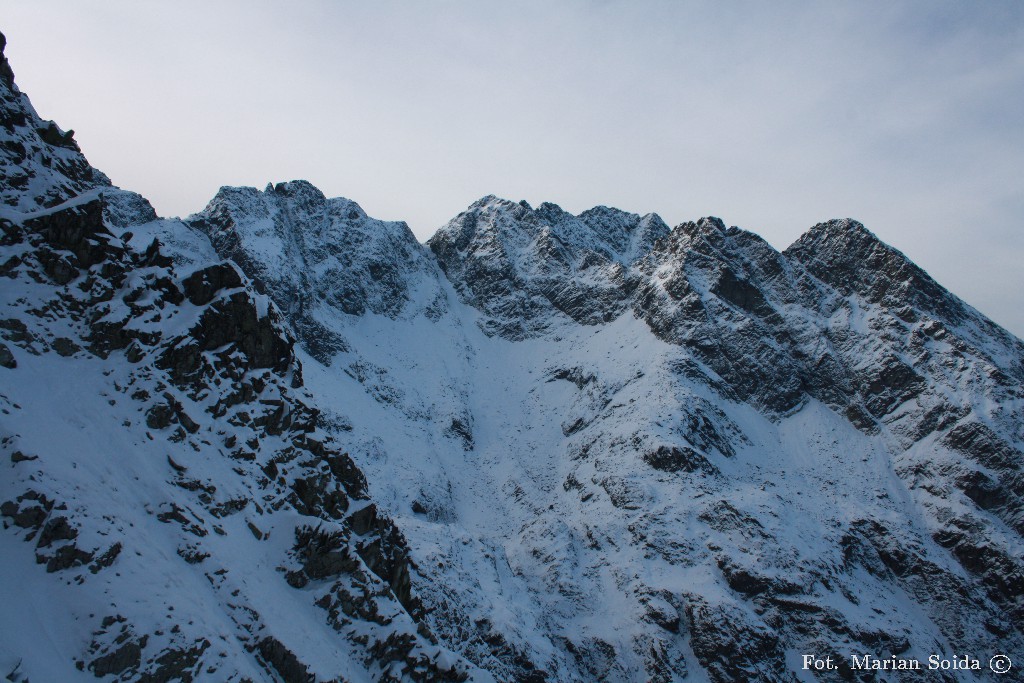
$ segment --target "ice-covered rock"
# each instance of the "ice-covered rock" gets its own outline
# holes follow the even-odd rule
[[[338,315],[357,316],[370,313],[393,317],[442,308],[447,304],[437,282],[437,269],[405,223],[371,219],[355,202],[341,198],[327,199],[317,188],[303,180],[268,185],[263,192],[251,187],[223,187],[203,211],[190,217],[187,225],[206,233],[219,256],[233,260],[284,310],[308,352],[325,364],[346,347]]]
[[[516,340],[547,332],[559,321],[569,319],[587,326],[607,322],[619,316],[627,306],[630,284],[626,277],[629,267],[659,239],[668,235],[668,228],[655,213],[642,216],[600,206],[575,216],[547,202],[534,209],[525,202],[516,203],[490,196],[478,201],[439,230],[428,242],[440,265],[466,302],[485,313],[481,323],[485,331]]]

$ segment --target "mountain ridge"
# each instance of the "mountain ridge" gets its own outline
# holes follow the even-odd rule
[[[574,216],[557,207],[482,197],[421,245],[404,223],[373,220],[350,199],[330,199],[306,181],[220,190],[204,211],[182,219],[158,218],[142,197],[112,186],[3,76],[0,159],[5,175],[0,216],[0,445],[11,474],[0,483],[3,601],[14,606],[0,621],[0,670],[9,680],[414,681],[865,681],[848,656],[865,652],[907,657],[1014,652],[1024,641],[1024,344],[949,293],[905,257],[849,218],[817,224],[782,253],[754,234],[709,217],[670,228],[659,218],[599,206]],[[839,670],[810,672],[801,668],[801,652],[835,656]],[[942,681],[978,680],[972,671],[935,671]]]

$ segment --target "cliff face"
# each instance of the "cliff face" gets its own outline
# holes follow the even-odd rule
[[[12,680],[201,680],[794,681],[804,654],[833,655],[841,669],[813,673],[817,680],[852,680],[849,654],[917,656],[1012,653],[1024,644],[1024,346],[853,220],[822,222],[781,253],[756,236],[710,217],[670,229],[657,217],[599,207],[579,215],[486,196],[419,245],[404,224],[371,219],[350,199],[329,199],[304,180],[255,188],[223,188],[203,211],[183,220],[158,218],[143,198],[115,187],[88,164],[69,135],[37,115],[0,63],[0,158],[5,174],[0,212],[0,447],[11,471],[0,483],[4,579],[0,584],[0,672]],[[988,674],[947,669],[937,680],[977,680]]]
[[[587,326],[612,321],[626,309],[631,285],[625,278],[630,266],[650,249],[653,242],[669,234],[669,229],[654,213],[643,217],[599,206],[576,217],[547,202],[534,210],[526,202],[515,203],[489,196],[478,201],[438,231],[428,244],[464,301],[484,313],[483,329],[514,340],[539,335],[566,318]]]
[[[368,217],[356,203],[342,198],[329,200],[307,181],[295,181],[267,187],[263,193],[251,188],[223,188],[204,211],[189,218],[188,225],[206,234],[219,255],[239,263],[259,287],[269,293],[288,317],[310,353],[321,363],[329,363],[334,354],[345,349],[345,341],[332,321],[340,314],[355,315],[371,313],[396,317],[428,306],[438,315],[444,308],[434,266],[405,223],[379,221]]]

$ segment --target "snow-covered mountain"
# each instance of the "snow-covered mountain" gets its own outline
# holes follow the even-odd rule
[[[329,199],[304,180],[253,188],[223,188],[203,211],[184,219],[160,219],[141,196],[118,188],[86,162],[70,134],[39,118],[0,61],[0,283],[0,447],[8,475],[1,480],[0,674],[13,681],[714,681],[899,680],[901,673],[852,670],[850,655],[976,658],[984,669],[928,671],[937,681],[1014,680],[988,670],[989,657],[1024,650],[1024,344],[969,307],[854,220],[822,222],[781,254],[757,236],[708,217],[670,229],[659,217],[599,207],[575,216],[556,207],[484,197],[419,245],[405,224],[374,220],[350,199]],[[804,670],[804,654],[834,658],[836,670]]]

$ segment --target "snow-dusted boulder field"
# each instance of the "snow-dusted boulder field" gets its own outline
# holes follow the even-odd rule
[[[818,223],[782,253],[751,233],[709,217],[670,228],[659,218],[600,206],[575,216],[557,207],[484,197],[420,244],[404,223],[373,220],[352,200],[326,197],[305,180],[219,191],[204,210],[185,218],[159,218],[144,197],[116,187],[86,161],[71,133],[38,117],[4,59],[0,62],[0,552],[0,677],[10,681],[524,681],[897,681],[909,674],[860,668],[863,656],[929,663],[929,657],[979,659],[981,670],[946,668],[922,674],[935,681],[1020,680],[988,669],[993,654],[1024,655],[1024,343],[982,316],[853,219]],[[804,656],[831,657],[834,668],[806,669]]]

